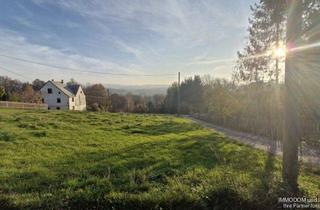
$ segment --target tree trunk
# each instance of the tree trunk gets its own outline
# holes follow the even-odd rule
[[[276,68],[275,72],[276,80],[276,85],[280,84],[279,83],[279,58],[280,57],[276,56]],[[279,47],[279,29],[280,25],[279,20],[277,20],[276,27],[276,48],[278,51]]]
[[[300,130],[299,101],[299,91],[301,91],[299,87],[299,75],[301,71],[298,61],[299,52],[294,51],[290,51],[290,48],[296,47],[301,39],[302,21],[302,0],[288,0],[289,10],[287,25],[287,46],[289,51],[286,57],[285,70],[285,96],[284,129],[283,162],[283,180],[294,194],[298,191],[298,148],[301,134]]]

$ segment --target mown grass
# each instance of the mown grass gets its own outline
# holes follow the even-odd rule
[[[163,115],[64,112],[60,111],[21,111],[0,109],[0,209],[269,209],[275,208],[277,197],[286,193],[281,184],[281,165],[278,159],[264,152],[234,142],[217,133],[204,128],[186,119]],[[302,168],[300,182],[301,192],[307,196],[320,196],[320,172]]]

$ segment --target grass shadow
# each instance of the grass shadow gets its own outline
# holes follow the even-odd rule
[[[276,209],[278,204],[277,201],[280,193],[282,189],[280,167],[279,162],[276,155],[277,149],[277,142],[275,141],[270,141],[269,144],[269,149],[267,153],[267,157],[266,157],[262,173],[260,177],[260,183],[257,187],[255,191],[255,194],[260,195],[265,195],[263,196],[259,196],[254,199],[258,199],[257,202],[258,202],[262,205],[266,206],[266,209]]]
[[[159,135],[165,135],[174,133],[175,134],[184,133],[197,130],[201,128],[198,124],[183,122],[178,123],[174,121],[171,121],[167,122],[161,122],[156,124],[152,124],[144,125],[140,123],[135,124],[131,125],[126,125],[121,128],[122,129],[126,132],[130,134],[139,134],[156,136]]]

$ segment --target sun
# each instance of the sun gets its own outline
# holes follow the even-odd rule
[[[278,58],[282,58],[286,56],[286,48],[283,46],[279,47],[276,47],[273,49],[273,53],[274,57]]]

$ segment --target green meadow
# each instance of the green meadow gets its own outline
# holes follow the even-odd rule
[[[287,194],[285,188],[281,183],[281,160],[267,153],[235,142],[219,133],[202,127],[187,119],[166,115],[110,113],[10,110],[0,108],[0,209],[144,209],[271,209],[276,208],[278,196]],[[302,167],[299,182],[302,195],[313,197],[320,195],[320,170]]]

